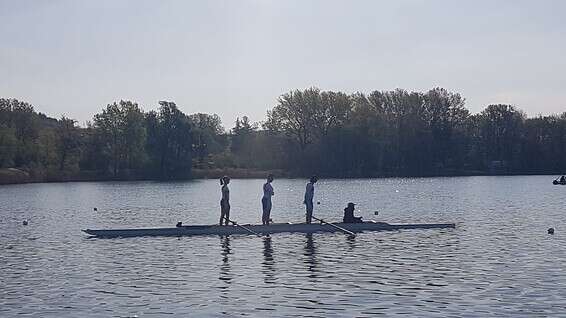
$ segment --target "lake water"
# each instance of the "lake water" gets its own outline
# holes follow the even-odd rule
[[[80,229],[91,228],[174,226],[176,222],[206,224],[218,222],[220,188],[217,180],[166,183],[148,182],[35,184],[0,186],[0,316],[107,317],[209,316],[214,317],[250,316],[255,317],[374,317],[378,315],[432,317],[529,317],[566,316],[566,226],[566,186],[553,186],[548,176],[518,176],[514,177],[478,177],[398,179],[322,180],[316,185],[315,216],[340,221],[346,202],[359,203],[357,214],[369,219],[391,222],[456,222],[456,229],[412,230],[361,233],[352,239],[340,233],[275,234],[268,238],[240,235],[225,237],[216,236],[109,239],[89,239]],[[304,219],[302,200],[305,180],[275,180],[272,218],[277,222],[298,222]],[[258,223],[261,219],[260,203],[262,180],[231,180],[232,218],[243,223]],[[548,227],[556,228],[556,235],[546,234]],[[22,226],[23,219],[29,219],[29,226]]]

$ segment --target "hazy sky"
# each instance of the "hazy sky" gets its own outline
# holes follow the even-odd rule
[[[38,110],[56,118],[64,114],[78,120],[81,125],[113,100],[128,99],[136,101],[146,110],[155,109],[159,100],[172,100],[186,113],[203,112],[219,114],[227,128],[232,127],[236,116],[247,115],[254,121],[263,120],[267,109],[274,105],[279,95],[292,89],[315,86],[325,90],[339,90],[347,92],[396,89],[424,90],[440,86],[463,95],[471,112],[478,112],[491,103],[512,103],[530,115],[566,112],[566,1],[436,1],[400,0],[380,1],[269,1],[265,0],[245,1],[34,1],[0,0],[0,97],[9,97],[31,102]]]

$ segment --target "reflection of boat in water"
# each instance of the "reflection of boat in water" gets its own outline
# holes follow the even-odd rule
[[[318,232],[335,232],[340,230],[335,227],[324,224],[311,224],[301,223],[297,224],[286,223],[263,225],[244,225],[245,228],[238,226],[198,225],[164,228],[113,229],[105,230],[95,230],[87,229],[82,231],[96,237],[102,237],[106,238],[119,237],[158,236],[182,236],[205,235],[221,235],[244,234],[251,234],[246,228],[258,233],[264,234],[268,234],[288,232],[313,233]],[[409,229],[431,229],[452,228],[456,227],[454,223],[432,223],[410,224],[391,224],[383,222],[365,222],[363,223],[334,223],[342,228],[353,232],[376,231],[385,231]]]

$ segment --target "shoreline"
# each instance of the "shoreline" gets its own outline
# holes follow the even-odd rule
[[[263,179],[269,174],[274,174],[276,178],[294,179],[305,178],[309,177],[280,170],[263,170],[236,168],[216,169],[193,169],[190,178],[166,179],[145,176],[127,175],[118,176],[100,175],[89,173],[70,174],[64,172],[57,175],[50,174],[36,175],[17,168],[9,168],[5,169],[0,169],[0,185],[11,185],[35,183],[57,183],[80,182],[116,182],[149,181],[166,182],[217,179],[227,175],[234,179]],[[470,171],[457,173],[453,172],[441,174],[419,175],[387,175],[342,177],[338,176],[320,176],[324,179],[375,179],[398,178],[428,178],[451,177],[494,176],[530,176],[534,175],[551,176],[562,175],[559,173],[543,172],[523,173],[490,173],[478,171]]]

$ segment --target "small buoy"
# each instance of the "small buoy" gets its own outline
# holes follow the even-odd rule
[[[319,202],[318,200],[317,205],[320,205],[320,201]]]
[[[27,225],[28,225],[28,220],[23,220],[23,222],[22,222],[24,226]]]
[[[554,228],[550,228],[547,230],[548,234],[554,234]]]
[[[98,211],[96,207],[94,207],[93,211],[94,209],[94,211]]]
[[[374,215],[378,215],[379,213],[379,211],[374,211]]]

